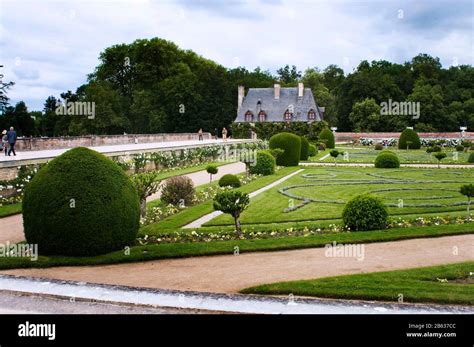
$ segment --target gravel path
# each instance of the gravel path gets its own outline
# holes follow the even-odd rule
[[[211,256],[149,261],[148,262],[98,266],[61,267],[40,269],[20,269],[0,271],[0,273],[6,274],[88,282],[152,288],[197,291],[220,293],[235,293],[247,287],[274,282],[317,278],[340,275],[394,270],[470,261],[474,260],[474,235],[456,236],[407,240],[401,241],[364,244],[364,260],[348,257],[326,257],[324,248],[317,248],[287,251],[244,253],[236,255]]]

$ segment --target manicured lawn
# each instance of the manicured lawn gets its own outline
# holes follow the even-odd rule
[[[428,302],[454,304],[463,304],[474,305],[474,276],[469,276],[474,270],[474,262],[463,263],[395,271],[341,276],[309,280],[275,283],[244,289],[242,293],[274,295],[291,294],[303,296],[311,296],[329,298],[398,301],[401,294],[404,302]],[[445,283],[439,280],[448,280]]]
[[[0,218],[10,216],[16,214],[21,213],[22,209],[22,207],[21,203],[16,203],[18,204],[13,204],[0,206]]]
[[[469,224],[421,227],[365,232],[322,234],[324,235],[273,238],[250,240],[240,240],[205,242],[157,244],[131,247],[129,256],[122,251],[115,252],[99,256],[85,257],[40,256],[36,262],[25,258],[0,258],[0,269],[27,268],[39,268],[59,266],[70,266],[93,265],[135,262],[160,259],[229,254],[233,254],[235,247],[239,247],[239,253],[263,251],[287,250],[308,248],[323,247],[327,244],[334,242],[341,243],[363,243],[393,241],[406,239],[447,236],[474,233],[474,222]]]
[[[241,221],[244,227],[254,225],[272,223],[294,223],[303,221],[325,223],[339,223],[345,203],[355,196],[368,193],[381,198],[388,207],[390,215],[394,218],[400,216],[411,218],[433,215],[460,214],[466,210],[467,199],[459,191],[461,185],[474,182],[474,170],[466,169],[424,169],[414,168],[384,169],[351,167],[319,168],[308,168],[300,174],[294,176],[272,189],[254,198],[246,211],[242,214]],[[227,215],[222,215],[204,224],[207,226],[224,226],[233,224],[231,217]],[[292,211],[285,210],[292,206],[302,206]],[[305,203],[305,199],[311,200]]]
[[[374,149],[374,146],[357,147],[353,148],[350,146],[335,146],[339,151],[349,153],[345,156],[339,156],[336,161],[342,163],[344,162],[349,163],[374,163],[375,159],[380,152]],[[438,161],[432,154],[426,153],[426,147],[419,150],[400,150],[395,147],[389,147],[388,150],[395,152],[399,158],[401,163],[406,164],[412,163],[437,164]],[[446,158],[442,160],[442,164],[470,164],[467,162],[470,152],[458,152],[451,148],[446,148],[443,150],[448,154]],[[334,158],[330,156],[321,162],[334,162]],[[311,161],[319,161],[320,156],[318,156]],[[330,153],[327,149],[325,152]]]

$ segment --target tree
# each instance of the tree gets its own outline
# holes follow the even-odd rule
[[[472,184],[468,184],[470,185],[465,185],[461,186],[460,191],[461,194],[466,196],[468,200],[467,210],[468,216],[470,213],[470,209],[471,199],[474,195],[474,185]]]
[[[334,158],[334,163],[336,167],[337,164],[337,157],[343,153],[336,150],[334,149],[330,151],[330,156]]]
[[[438,168],[440,168],[440,166],[441,160],[442,160],[447,157],[447,154],[444,152],[437,152],[432,155],[438,160]]]
[[[137,173],[131,176],[132,183],[133,183],[138,193],[140,201],[140,209],[141,217],[146,217],[146,199],[150,196],[158,191],[160,183],[158,179],[159,173],[158,171],[152,171],[150,172]]]
[[[238,191],[224,191],[215,195],[213,205],[215,210],[221,211],[225,213],[230,214],[234,219],[236,230],[237,235],[241,236],[240,214],[248,207],[249,201],[249,195],[245,193]]]
[[[286,65],[286,66],[277,70],[277,74],[279,78],[279,81],[285,84],[293,84],[297,82],[301,77],[301,72],[297,70],[296,66],[294,64],[290,69],[290,65]]]
[[[218,167],[215,165],[208,165],[206,168],[207,173],[209,173],[210,177],[210,183],[212,183],[212,175],[217,174],[218,172]]]
[[[353,126],[353,130],[360,132],[367,132],[378,131],[380,128],[381,118],[380,107],[373,98],[367,98],[362,101],[355,103],[349,116],[349,118]]]
[[[9,103],[9,99],[7,95],[7,92],[15,83],[11,81],[9,82],[3,82],[3,79],[4,75],[0,73],[0,113],[3,113],[5,109],[8,105]],[[0,68],[4,66],[0,65]]]

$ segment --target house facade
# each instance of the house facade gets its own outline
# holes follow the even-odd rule
[[[280,84],[275,84],[273,88],[250,88],[246,96],[244,86],[238,86],[238,107],[237,116],[234,122],[238,123],[249,122],[247,123],[268,122],[311,122],[324,120],[324,107],[319,107],[315,101],[312,92],[310,88],[304,88],[303,83],[299,83],[298,87],[286,88],[281,88]]]

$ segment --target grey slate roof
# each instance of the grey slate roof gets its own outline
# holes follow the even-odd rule
[[[247,94],[244,98],[242,105],[239,110],[235,122],[245,122],[245,112],[250,111],[254,114],[253,121],[258,123],[258,113],[262,110],[266,112],[267,116],[266,121],[275,122],[285,121],[284,116],[285,112],[292,104],[294,109],[292,121],[308,121],[308,113],[311,108],[316,112],[316,121],[322,120],[322,114],[323,110],[317,106],[310,88],[304,88],[303,97],[300,101],[298,98],[298,87],[292,88],[280,88],[280,99],[274,99],[274,88],[250,88]],[[261,106],[259,110],[257,102],[261,100]]]

